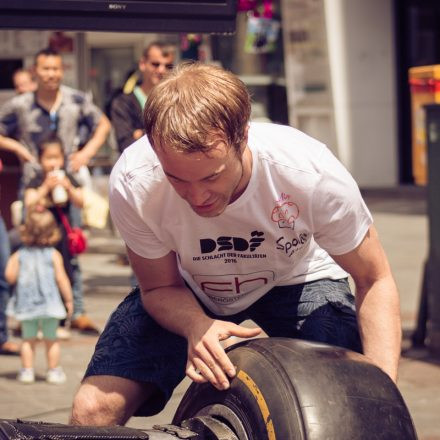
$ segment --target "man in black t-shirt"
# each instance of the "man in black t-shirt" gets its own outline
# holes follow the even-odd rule
[[[175,57],[175,48],[172,44],[165,42],[157,41],[148,45],[145,49],[142,56],[139,61],[139,70],[142,79],[140,84],[135,86],[131,93],[122,93],[114,99],[111,105],[111,120],[115,130],[119,151],[121,152],[132,143],[144,134],[142,115],[144,106],[151,89],[163,79],[166,73],[174,67]]]

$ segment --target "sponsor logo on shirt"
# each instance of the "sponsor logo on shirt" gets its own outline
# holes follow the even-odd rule
[[[273,271],[265,271],[243,274],[207,275],[193,275],[194,280],[200,287],[203,292],[214,302],[220,304],[230,304],[237,301],[246,295],[265,285],[274,280],[275,275]]]
[[[275,203],[275,207],[272,209],[271,216],[272,221],[278,224],[279,228],[286,228],[295,229],[295,221],[298,217],[300,212],[298,207],[296,203],[292,201],[290,195],[282,192],[279,198]]]
[[[276,223],[280,229],[291,229],[290,233],[286,231],[287,238],[283,235],[276,240],[276,249],[281,251],[289,257],[291,257],[306,246],[309,241],[310,233],[306,231],[298,232],[294,232],[295,228],[295,223],[299,216],[300,212],[298,205],[292,201],[291,195],[282,192],[279,198],[275,202],[275,206],[272,210],[271,215],[271,220]]]
[[[200,249],[202,254],[210,253],[216,250],[219,252],[226,251],[231,251],[231,250],[243,252],[249,249],[251,253],[262,244],[261,243],[265,240],[264,236],[264,232],[253,231],[249,240],[239,237],[220,236],[216,240],[209,238],[205,238],[200,240]]]
[[[244,259],[267,258],[266,254],[254,252],[265,240],[264,232],[258,231],[252,231],[249,238],[226,236],[220,236],[215,239],[213,238],[203,238],[199,240],[201,256],[193,256],[193,261],[208,261],[223,260],[224,263],[237,263],[238,259]]]
[[[277,246],[276,249],[281,251],[290,257],[294,254],[302,249],[306,244],[309,240],[310,233],[306,232],[302,232],[298,234],[296,234],[292,237],[287,237],[281,236],[276,242]]]

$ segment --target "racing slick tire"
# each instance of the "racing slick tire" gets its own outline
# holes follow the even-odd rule
[[[389,376],[372,364],[364,355],[345,349],[325,344],[285,338],[262,338],[244,341],[229,348],[227,352],[237,371],[228,390],[220,391],[208,383],[199,384],[194,383],[189,387],[175,413],[173,424],[191,427],[191,421],[199,418],[216,419],[228,426],[239,440],[371,440],[375,439],[392,440],[411,440],[417,438],[412,420],[401,394]]]

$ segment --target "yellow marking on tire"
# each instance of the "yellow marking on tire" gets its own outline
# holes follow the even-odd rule
[[[236,377],[244,383],[250,391],[256,400],[259,407],[265,423],[268,436],[268,440],[276,440],[276,437],[269,409],[263,395],[257,385],[248,374],[247,374],[242,370],[240,370]]]

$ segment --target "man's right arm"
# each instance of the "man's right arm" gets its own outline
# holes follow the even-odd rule
[[[192,293],[185,285],[178,271],[176,259],[176,255],[172,252],[158,259],[147,259],[138,255],[127,247],[129,259],[140,285],[143,305],[147,311],[162,327],[187,339],[188,343],[188,359],[186,373],[194,382],[211,382],[217,389],[225,389],[229,387],[228,376],[232,378],[235,374],[235,369],[219,342],[231,336],[246,337],[252,337],[260,334],[260,329],[256,328],[250,329],[225,321],[211,319],[204,312]]]

